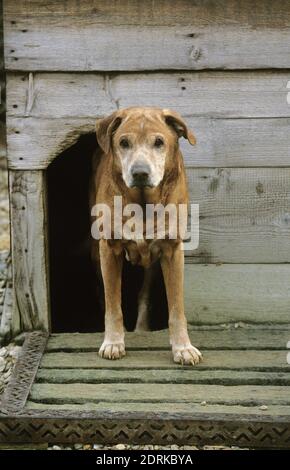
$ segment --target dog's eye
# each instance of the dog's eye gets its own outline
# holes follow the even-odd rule
[[[128,139],[124,138],[123,137],[120,141],[120,146],[125,149],[125,148],[129,148],[130,145]]]
[[[164,145],[164,142],[162,138],[158,137],[155,139],[154,146],[158,148],[159,148]]]

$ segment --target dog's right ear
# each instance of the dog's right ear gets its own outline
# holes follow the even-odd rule
[[[121,123],[122,118],[117,110],[109,116],[96,121],[96,133],[97,141],[99,145],[106,155],[109,151],[111,146],[111,142],[112,136]]]

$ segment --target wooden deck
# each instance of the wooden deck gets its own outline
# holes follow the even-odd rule
[[[206,444],[222,444],[259,447],[290,447],[290,366],[287,362],[287,343],[290,338],[290,325],[263,326],[231,325],[225,328],[220,326],[196,327],[190,333],[193,343],[203,351],[204,361],[194,368],[174,364],[169,348],[167,331],[144,333],[127,333],[127,356],[119,361],[109,361],[99,358],[97,352],[102,338],[102,334],[62,334],[52,335],[45,346],[46,336],[37,332],[28,336],[13,380],[2,404],[2,412],[0,416],[0,441],[71,442],[86,441],[90,442],[177,443],[201,445]],[[28,360],[31,365],[29,372],[27,368]]]

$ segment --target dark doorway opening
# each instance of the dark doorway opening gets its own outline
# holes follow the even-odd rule
[[[103,286],[96,274],[90,255],[89,183],[91,175],[91,159],[97,144],[95,133],[84,135],[71,147],[62,152],[49,166],[47,172],[49,239],[50,284],[52,332],[92,332],[104,330],[104,299]],[[130,265],[125,259],[122,277],[122,306],[125,326],[128,331],[132,331],[135,327],[137,315],[138,294],[143,282],[143,268]],[[162,273],[159,267],[157,276],[151,290],[150,328],[154,330],[166,328],[168,324],[168,317],[166,296]]]

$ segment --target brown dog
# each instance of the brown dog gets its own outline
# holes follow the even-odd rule
[[[97,139],[102,154],[96,155],[93,168],[93,182],[90,195],[91,207],[102,202],[109,206],[114,214],[114,196],[122,196],[123,205],[135,203],[143,207],[147,204],[188,204],[188,194],[182,154],[179,149],[178,140],[181,135],[194,145],[195,139],[180,115],[167,109],[136,107],[117,111],[105,118],[98,120],[96,124]],[[109,359],[117,359],[125,356],[123,317],[121,307],[121,277],[124,255],[133,263],[141,265],[145,267],[144,285],[140,292],[137,328],[146,328],[147,301],[151,267],[156,259],[160,259],[166,290],[169,315],[169,331],[174,361],[183,364],[197,364],[201,358],[201,353],[191,344],[187,330],[187,323],[184,311],[183,288],[184,254],[182,248],[182,242],[179,232],[176,239],[131,239],[125,238],[117,239],[113,224],[110,239],[103,238],[98,241],[94,241],[92,255],[94,259],[99,258],[105,293],[105,338],[99,352],[100,356]],[[129,219],[123,216],[122,223]]]

